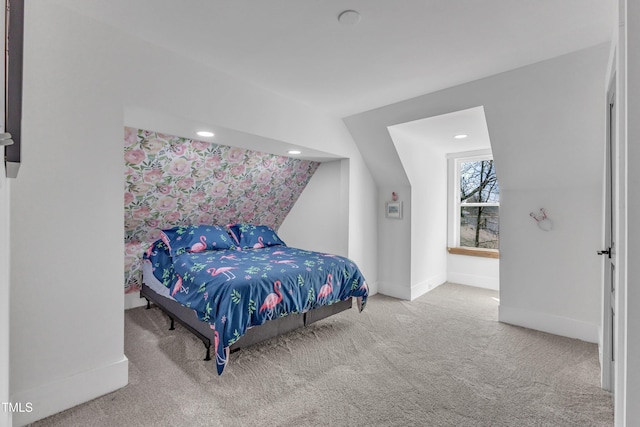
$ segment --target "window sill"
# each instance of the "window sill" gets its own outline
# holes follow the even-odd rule
[[[499,250],[493,249],[466,248],[460,247],[449,247],[447,251],[451,254],[470,256],[490,258],[499,259]]]

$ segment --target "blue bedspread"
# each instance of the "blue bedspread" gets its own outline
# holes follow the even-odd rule
[[[185,253],[171,258],[161,242],[157,242],[147,255],[154,267],[154,275],[169,288],[172,296],[179,302],[195,310],[200,319],[209,323],[214,330],[217,370],[221,374],[227,362],[229,346],[236,342],[250,327],[260,325],[269,320],[295,313],[302,313],[319,306],[332,304],[356,296],[360,310],[364,308],[368,294],[368,288],[364,278],[358,268],[351,260],[339,256],[280,246],[243,250],[213,250],[195,253]]]

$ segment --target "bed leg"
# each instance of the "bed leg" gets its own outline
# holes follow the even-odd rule
[[[174,324],[174,320],[171,316],[170,318],[171,320],[171,324],[169,330],[174,330],[175,328]]]
[[[204,360],[206,361],[210,361],[211,360],[210,353],[210,344],[209,346],[205,345],[206,349],[206,356]]]
[[[150,302],[147,298],[147,302],[146,309],[150,309],[151,308],[150,303]]]

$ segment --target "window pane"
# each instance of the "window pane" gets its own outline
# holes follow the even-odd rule
[[[494,206],[478,207],[469,207],[461,206],[460,231],[460,246],[465,247],[471,247],[495,249],[499,249],[499,207]]]
[[[493,160],[482,160],[480,161],[462,162],[460,168],[460,201],[463,203],[486,203],[488,202],[495,203],[499,202],[499,189]]]

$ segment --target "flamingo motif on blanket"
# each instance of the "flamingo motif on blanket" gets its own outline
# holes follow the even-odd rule
[[[222,274],[226,276],[228,281],[236,278],[236,277],[230,270],[238,269],[235,267],[223,267],[217,268],[213,267],[208,269],[207,268],[207,273],[210,273],[212,277],[214,277],[220,274]]]
[[[290,260],[270,260],[271,263],[278,264],[283,264],[291,266],[293,268],[299,268],[297,264],[295,264],[295,260],[292,260],[288,259]]]
[[[176,285],[175,283],[174,289],[171,295],[173,297],[179,292],[182,287],[182,281],[183,283],[182,277],[178,274],[176,274],[177,278]]]
[[[220,343],[220,339],[219,332],[215,329],[215,324],[211,324],[210,327],[214,332],[214,346],[216,353],[216,364],[225,366],[227,359],[225,352],[223,357],[218,350]]]
[[[362,290],[368,293],[369,291],[368,285],[367,285],[366,281],[363,281],[362,285],[357,289]]]
[[[280,289],[281,285],[281,281],[275,281],[273,286],[275,293],[268,294],[259,310],[260,313],[264,312],[265,310],[269,312],[270,318],[272,317],[274,308],[282,301],[282,295]]]
[[[323,285],[318,293],[317,300],[319,302],[326,300],[332,294],[333,290],[332,278],[332,274],[328,274],[327,277],[327,283]]]

